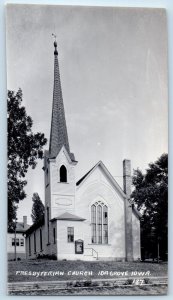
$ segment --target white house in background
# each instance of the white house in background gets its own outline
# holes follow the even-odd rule
[[[101,160],[77,182],[75,177],[76,161],[73,153],[70,152],[61,87],[58,58],[57,44],[55,40],[54,47],[54,81],[53,102],[51,126],[49,150],[45,152],[44,157],[45,187],[45,218],[43,222],[32,226],[26,231],[26,250],[27,258],[35,258],[41,255],[53,255],[60,260],[64,259],[71,260],[113,260],[126,261],[139,260],[141,256],[140,245],[140,214],[136,208],[129,201],[131,190],[131,165],[129,160],[123,160],[124,191],[121,188],[109,172]]]
[[[23,222],[16,222],[16,233],[13,231],[8,231],[7,238],[7,248],[8,260],[14,260],[15,258],[15,252],[16,254],[16,259],[26,259],[26,254],[25,235],[25,231],[31,226],[27,224],[27,216],[23,216]],[[16,246],[15,248],[15,244],[16,242]]]

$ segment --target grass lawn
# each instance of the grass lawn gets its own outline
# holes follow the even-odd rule
[[[142,277],[167,276],[167,264],[163,263],[158,264],[156,263],[134,262],[118,262],[112,261],[108,262],[98,261],[91,262],[81,261],[64,261],[42,260],[33,260],[27,261],[18,261],[16,262],[12,261],[8,262],[8,282],[16,282],[23,281],[27,282],[36,281],[50,281],[73,280],[84,280],[116,278],[129,277]],[[45,272],[50,272],[50,271],[54,272],[54,276]],[[132,270],[134,272],[145,272],[142,274],[138,273],[132,274]],[[87,271],[89,272],[82,274],[78,272],[85,272]],[[75,274],[71,273],[75,270]],[[20,271],[24,271],[21,274]],[[100,270],[102,272],[100,275]]]

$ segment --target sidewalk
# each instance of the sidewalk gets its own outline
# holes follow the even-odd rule
[[[68,295],[68,291],[74,290],[78,293],[79,290],[84,290],[91,289],[89,290],[101,289],[105,288],[109,290],[110,289],[119,287],[124,288],[128,288],[130,289],[136,286],[136,287],[141,288],[149,286],[153,286],[153,290],[157,286],[163,286],[166,288],[168,284],[168,278],[163,276],[164,277],[149,277],[141,278],[137,277],[133,278],[129,277],[123,278],[100,279],[84,280],[76,281],[78,280],[55,281],[46,281],[24,282],[18,282],[8,283],[8,295],[12,294],[15,295],[15,293],[22,292],[24,294],[28,292],[32,292],[37,291],[39,295],[39,291],[44,293],[44,290],[48,295],[48,293],[53,294],[53,290],[56,294],[60,294],[65,289]],[[145,295],[145,290],[144,293]]]

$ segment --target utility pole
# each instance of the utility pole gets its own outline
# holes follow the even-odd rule
[[[15,259],[15,262],[17,260],[16,249],[16,216],[15,218],[15,225],[14,238],[15,243],[14,244]]]
[[[160,255],[159,242],[159,237],[157,240],[157,261],[159,264]]]

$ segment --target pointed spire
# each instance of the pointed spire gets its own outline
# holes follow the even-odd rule
[[[63,101],[61,86],[60,77],[58,58],[58,55],[56,38],[55,36],[54,47],[55,47],[54,52],[54,80],[53,99],[52,114],[51,127],[50,138],[49,151],[50,157],[56,157],[61,149],[63,145],[64,145],[66,149],[72,160],[74,160],[73,156],[70,152],[68,137],[66,125],[65,115]]]

